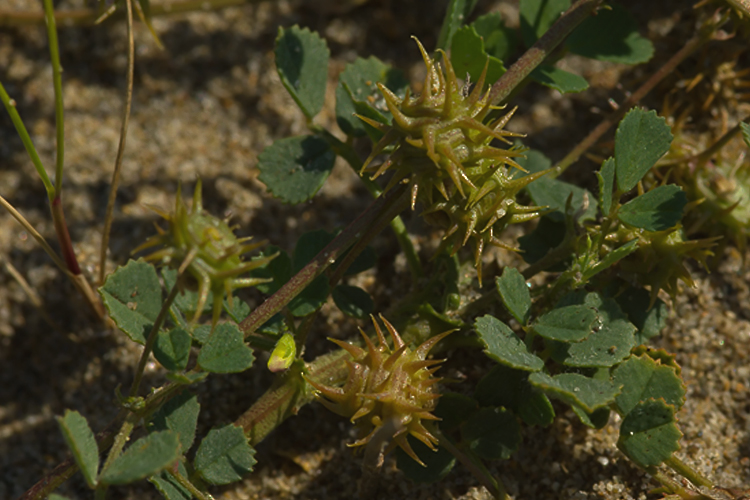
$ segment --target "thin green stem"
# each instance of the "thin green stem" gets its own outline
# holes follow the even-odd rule
[[[0,85],[0,97],[14,125],[35,168],[45,187],[49,201],[52,202],[55,195],[55,188],[50,180],[27,130],[16,108],[16,101],[10,98],[1,82]]]
[[[176,281],[160,310],[148,336],[136,370],[135,377],[129,392],[129,397],[136,397],[145,368],[147,362],[157,338],[160,329],[169,313],[170,308],[179,291],[179,286],[180,275],[178,274]]]
[[[56,137],[57,147],[55,177],[55,195],[61,195],[64,160],[64,112],[62,88],[62,68],[59,55],[59,48],[54,10],[52,0],[44,0],[44,6],[45,18],[49,43],[50,61],[52,65],[53,77],[53,83],[55,99]]]
[[[665,464],[681,476],[684,477],[697,486],[713,488],[714,484],[708,479],[682,461],[673,454],[672,456],[665,461]]]
[[[120,430],[114,439],[112,446],[110,449],[104,464],[101,469],[100,474],[104,473],[109,468],[116,458],[120,456],[125,445],[128,441],[135,427],[135,420],[139,418],[134,414],[130,413],[122,424]],[[101,500],[105,498],[108,485],[101,483],[96,488],[95,496],[96,500]]]
[[[560,43],[601,4],[603,0],[579,0],[559,18],[529,50],[511,66],[491,88],[488,101],[494,105],[498,105],[504,102],[515,88],[540,64],[545,60]]]
[[[113,217],[113,212],[120,179],[120,174],[126,141],[127,131],[130,115],[132,99],[134,71],[134,44],[133,27],[132,0],[126,0],[128,48],[128,62],[126,92],[117,154],[110,187],[110,191],[106,210],[100,252],[99,283],[103,283],[106,275],[106,258]]]
[[[214,498],[209,494],[205,493],[198,488],[178,471],[175,466],[175,469],[168,469],[168,473],[182,486],[186,489],[198,500],[211,500]]]

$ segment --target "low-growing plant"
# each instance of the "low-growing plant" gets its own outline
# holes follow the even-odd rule
[[[264,245],[236,237],[233,226],[203,209],[200,179],[189,210],[178,189],[173,211],[154,208],[169,225],[132,250],[156,249],[151,254],[104,272],[112,200],[105,228],[98,296],[79,270],[62,211],[63,143],[61,78],[52,1],[44,0],[57,102],[57,171],[52,185],[12,100],[0,85],[0,96],[46,187],[63,257],[38,238],[63,271],[71,277],[101,317],[144,348],[130,390],[114,402],[121,408],[111,429],[96,435],[80,412],[68,409],[57,421],[73,455],[21,498],[45,498],[78,469],[96,498],[105,498],[109,487],[147,479],[166,499],[209,498],[212,487],[239,481],[256,463],[254,446],[303,406],[316,401],[353,422],[361,434],[350,446],[364,446],[361,498],[377,496],[376,478],[386,456],[393,450],[399,470],[416,481],[438,481],[460,462],[496,499],[508,496],[501,479],[491,474],[487,462],[509,459],[521,445],[523,433],[544,432],[566,405],[585,426],[598,429],[619,420],[618,449],[675,498],[711,498],[714,483],[676,457],[682,435],[677,419],[687,393],[675,355],[647,345],[664,328],[669,308],[662,298],[678,296],[681,282],[693,285],[688,260],[707,267],[721,237],[745,252],[748,221],[742,201],[748,190],[743,148],[750,145],[750,127],[741,121],[710,142],[686,132],[682,100],[661,115],[634,105],[676,66],[711,40],[723,40],[728,30],[742,31],[734,9],[747,9],[742,1],[705,9],[698,32],[557,166],[542,153],[523,146],[524,135],[508,131],[507,125],[524,109],[508,108],[527,85],[539,83],[563,93],[584,91],[587,80],[555,66],[569,54],[625,64],[646,63],[655,53],[625,6],[600,0],[520,1],[520,30],[512,30],[496,12],[472,18],[475,0],[451,0],[433,54],[415,39],[425,66],[421,86],[413,90],[403,73],[374,57],[358,58],[343,69],[336,90],[336,119],[343,136],[314,122],[325,101],[329,56],[326,39],[304,27],[279,27],[274,56],[280,80],[308,122],[309,134],[279,139],[258,156],[259,177],[273,196],[288,204],[308,203],[322,187],[340,156],[358,175],[375,200],[340,232],[312,231],[301,236],[291,253],[271,243],[254,256],[243,255]],[[190,388],[212,375],[267,369],[255,362],[259,352],[268,352],[267,368],[276,374],[273,386],[233,423],[212,429],[197,441],[196,431],[201,406]],[[388,226],[392,227],[411,273],[412,289],[394,300],[390,311],[377,311],[370,293],[346,280],[376,265],[371,243]],[[373,322],[376,341],[366,332],[351,342],[331,339],[337,347],[309,362],[303,358],[311,326],[329,297],[344,316]],[[440,364],[458,351],[482,349],[492,365],[472,386],[438,378]],[[559,176],[612,125],[617,125],[612,146],[595,173],[573,185]],[[411,210],[440,232],[441,240],[424,263],[399,215]],[[520,254],[527,264],[487,270],[482,262],[493,247]],[[168,384],[143,390],[140,383],[151,354],[167,373]],[[254,310],[232,293],[235,289],[253,286],[268,297]],[[703,100],[706,108],[721,104],[727,123],[736,121],[725,94]],[[132,88],[132,0],[112,5],[125,9],[130,36],[130,84]],[[502,235],[510,224],[524,225],[517,247]],[[116,191],[129,109],[129,96],[111,199]],[[149,3],[139,0],[137,12],[149,20]],[[370,140],[370,154],[363,159],[356,145]],[[3,204],[35,235],[34,229],[3,199]],[[744,142],[725,148],[741,131]],[[710,219],[711,231],[700,231]]]

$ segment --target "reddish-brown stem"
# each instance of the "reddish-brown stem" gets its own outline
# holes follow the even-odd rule
[[[500,105],[510,94],[552,51],[582,22],[601,4],[603,0],[579,0],[559,18],[529,50],[511,66],[491,88],[489,100],[493,105]]]
[[[265,301],[238,325],[246,338],[278,312],[320,275],[359,238],[371,230],[371,227],[383,212],[393,205],[401,205],[400,200],[407,197],[405,185],[400,185],[378,198],[356,219],[348,226],[307,265],[294,276],[274,294]]]

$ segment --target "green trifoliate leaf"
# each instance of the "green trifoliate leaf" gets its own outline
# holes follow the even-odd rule
[[[591,293],[584,296],[579,294],[572,294],[574,303],[582,303],[597,311],[598,329],[583,341],[572,344],[564,344],[554,341],[547,341],[550,348],[553,359],[568,366],[577,367],[611,367],[625,359],[635,345],[635,326],[627,320],[627,316],[623,313],[615,301],[611,299],[602,299],[597,293]]]
[[[592,220],[596,217],[597,203],[592,194],[587,190],[565,182],[547,177],[542,177],[528,185],[526,189],[535,205],[549,207],[553,212],[545,215],[553,219],[563,221],[569,198],[571,202],[570,207],[574,213],[579,212],[578,221]]]
[[[157,474],[149,478],[148,480],[166,500],[191,500],[194,496],[170,474],[166,471],[162,471]],[[181,461],[178,465],[178,472],[184,477],[188,478],[188,473],[183,463]]]
[[[372,313],[374,306],[373,300],[367,292],[359,287],[348,285],[337,285],[332,292],[333,299],[336,305],[342,312],[348,316],[360,319],[366,319]]]
[[[613,402],[620,390],[608,381],[593,379],[577,373],[564,373],[552,377],[544,373],[539,372],[529,375],[529,382],[550,396],[557,398],[571,405],[577,405],[589,413],[606,406]]]
[[[654,50],[653,44],[649,40],[638,33],[638,26],[636,21],[628,11],[616,3],[610,3],[608,9],[599,9],[595,15],[591,16],[578,26],[566,41],[567,48],[572,52],[579,55],[603,61],[628,64],[636,64],[646,62],[653,56]]]
[[[528,382],[529,372],[514,369],[501,365],[496,365],[478,383],[475,390],[476,400],[483,406],[501,406],[513,411],[527,424],[545,426],[551,424],[555,415],[551,402],[545,394],[535,388]]]
[[[622,415],[628,415],[641,402],[650,399],[662,399],[678,411],[684,403],[686,390],[685,386],[673,367],[661,365],[646,354],[639,356],[633,356],[622,363],[615,369],[612,376],[614,384],[623,386],[621,394],[616,398],[616,403]]]
[[[522,0],[519,4],[521,32],[523,40],[527,47],[531,47],[536,40],[543,35],[562,13],[570,7],[570,0]]]
[[[240,480],[245,474],[249,473],[256,462],[254,458],[255,450],[250,446],[242,428],[229,424],[217,429],[212,429],[202,441],[196,453],[194,464],[197,473],[208,483],[218,485],[228,484]]]
[[[481,408],[468,419],[461,428],[462,439],[477,456],[487,459],[508,459],[517,450],[521,440],[520,427],[516,417],[513,413],[502,408]]]
[[[216,373],[234,373],[244,371],[252,365],[254,358],[252,351],[244,342],[242,332],[232,323],[223,323],[216,326],[199,353],[197,361],[199,366],[206,371]]]
[[[200,410],[200,406],[197,400],[197,396],[185,391],[167,402],[155,413],[151,420],[151,425],[153,430],[160,431],[170,430],[176,433],[179,437],[181,448],[185,453],[190,449],[194,441],[198,417]]]
[[[64,417],[58,417],[57,420],[66,442],[72,453],[74,459],[88,485],[93,488],[97,483],[97,477],[99,462],[99,452],[94,434],[85,418],[77,411],[66,410]]]
[[[326,141],[313,135],[307,135],[284,138],[276,141],[264,150],[258,157],[259,180],[265,184],[271,193],[285,203],[296,204],[307,201],[313,197],[323,185],[333,168],[336,156]]]
[[[567,93],[580,92],[588,88],[589,84],[583,77],[566,71],[550,65],[541,64],[530,73],[530,78],[537,82],[561,93]]]
[[[450,0],[441,28],[436,48],[446,50],[450,47],[452,39],[455,33],[465,22],[476,5],[477,0]]]
[[[597,172],[597,176],[599,183],[599,199],[603,216],[607,216],[610,212],[611,208],[615,174],[615,160],[611,157],[604,161],[599,172]]]
[[[438,406],[432,413],[436,416],[441,419],[439,423],[440,429],[444,432],[451,432],[455,430],[475,412],[479,409],[479,405],[476,399],[460,394],[451,392],[447,392],[442,394],[438,402]]]
[[[606,407],[598,409],[590,413],[587,412],[577,405],[573,404],[571,407],[576,415],[578,416],[582,423],[587,426],[596,429],[601,429],[608,423],[610,414],[611,413],[610,409]]]
[[[565,342],[577,342],[583,340],[591,334],[594,323],[598,318],[594,310],[584,305],[572,305],[554,309],[538,318],[531,327],[536,333],[545,338]]]
[[[680,449],[679,439],[683,436],[677,427],[674,415],[675,411],[674,407],[661,400],[652,399],[638,403],[624,419],[620,428],[620,436],[617,444],[618,448],[632,460],[643,467],[657,466],[671,457],[674,452]]]
[[[633,199],[621,207],[618,213],[618,218],[623,222],[631,226],[654,232],[661,231],[674,227],[682,218],[684,208],[687,203],[687,196],[679,186],[671,184],[660,186]]]
[[[501,277],[496,278],[496,285],[502,301],[506,308],[521,325],[526,325],[528,321],[531,305],[531,299],[528,287],[525,280],[522,275],[516,268],[506,267]]]
[[[657,299],[653,307],[649,309],[650,299],[650,293],[641,288],[628,287],[626,290],[616,297],[616,301],[623,311],[638,330],[636,334],[636,344],[643,344],[660,333],[666,324],[669,311],[667,306],[661,299]]]
[[[501,61],[506,61],[514,52],[518,41],[516,31],[508,27],[503,23],[500,13],[496,12],[491,12],[476,19],[471,25],[483,40],[486,53],[496,58]]]
[[[296,358],[297,351],[294,336],[290,333],[284,333],[278,341],[270,356],[267,364],[269,371],[275,373],[288,369]]]
[[[409,82],[401,71],[395,69],[372,56],[366,59],[358,58],[353,62],[347,65],[339,78],[339,83],[336,90],[336,119],[339,126],[347,135],[359,137],[370,133],[372,138],[379,137],[383,134],[376,130],[356,116],[355,113],[386,125],[390,124],[392,116],[387,108],[376,83],[381,83],[399,97],[403,97]]]
[[[420,459],[424,463],[424,467],[410,457],[399,447],[396,449],[395,454],[398,468],[411,480],[420,483],[432,483],[438,481],[443,478],[451,471],[456,461],[455,456],[439,445],[435,451],[427,447],[425,444],[409,435],[407,438],[409,444]]]
[[[153,265],[147,263],[141,260],[131,261],[108,276],[104,284],[99,290],[109,315],[121,330],[137,343],[143,344],[157,317],[162,304],[162,294],[161,285]]]
[[[615,139],[616,178],[618,189],[624,193],[631,190],[654,165],[669,149],[673,137],[671,131],[664,118],[658,117],[655,111],[646,111],[640,108],[635,108],[628,112],[617,128]]]
[[[154,355],[159,362],[169,371],[180,371],[186,368],[189,357],[192,339],[191,335],[185,330],[181,328],[174,328],[168,332],[160,331],[154,346]]]
[[[316,33],[306,28],[300,29],[297,25],[286,29],[280,27],[276,41],[275,54],[277,71],[284,86],[306,116],[311,120],[322,108],[324,103],[328,71],[328,62],[330,53],[325,41]]]
[[[155,474],[176,462],[179,458],[181,449],[178,434],[172,431],[163,431],[150,434],[136,441],[105,470],[100,477],[100,481],[106,484],[126,484]]]
[[[469,74],[471,82],[477,82],[483,71],[486,64],[489,64],[485,80],[485,85],[492,85],[506,70],[501,60],[486,53],[484,42],[473,26],[464,26],[455,33],[453,39],[450,59],[457,76],[464,77]]]
[[[491,358],[498,362],[516,369],[527,371],[538,371],[542,369],[545,362],[534,354],[529,352],[521,339],[505,324],[492,316],[487,315],[476,319],[475,327],[481,339],[487,347],[484,352]]]

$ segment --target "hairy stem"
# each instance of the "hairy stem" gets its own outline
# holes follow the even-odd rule
[[[401,185],[378,198],[356,219],[348,226],[308,264],[275,293],[264,302],[239,324],[239,328],[244,334],[246,338],[278,312],[285,306],[316,278],[320,275],[359,238],[367,232],[383,211],[394,205],[400,205],[407,195],[405,186]]]
[[[602,0],[579,0],[554,23],[534,45],[523,54],[500,78],[492,87],[490,91],[489,100],[493,105],[500,105],[510,94],[538,65],[542,63],[559,44],[602,3]]]
[[[362,166],[362,162],[350,144],[341,141],[325,129],[319,125],[311,124],[309,128],[328,142],[334,152],[339,156],[341,156],[360,177],[363,184],[373,198],[377,198],[382,192],[378,184],[366,176],[361,176],[360,173]],[[390,225],[405,256],[408,267],[414,280],[424,277],[424,273],[420,259],[409,236],[402,218],[397,215],[391,220]]]

